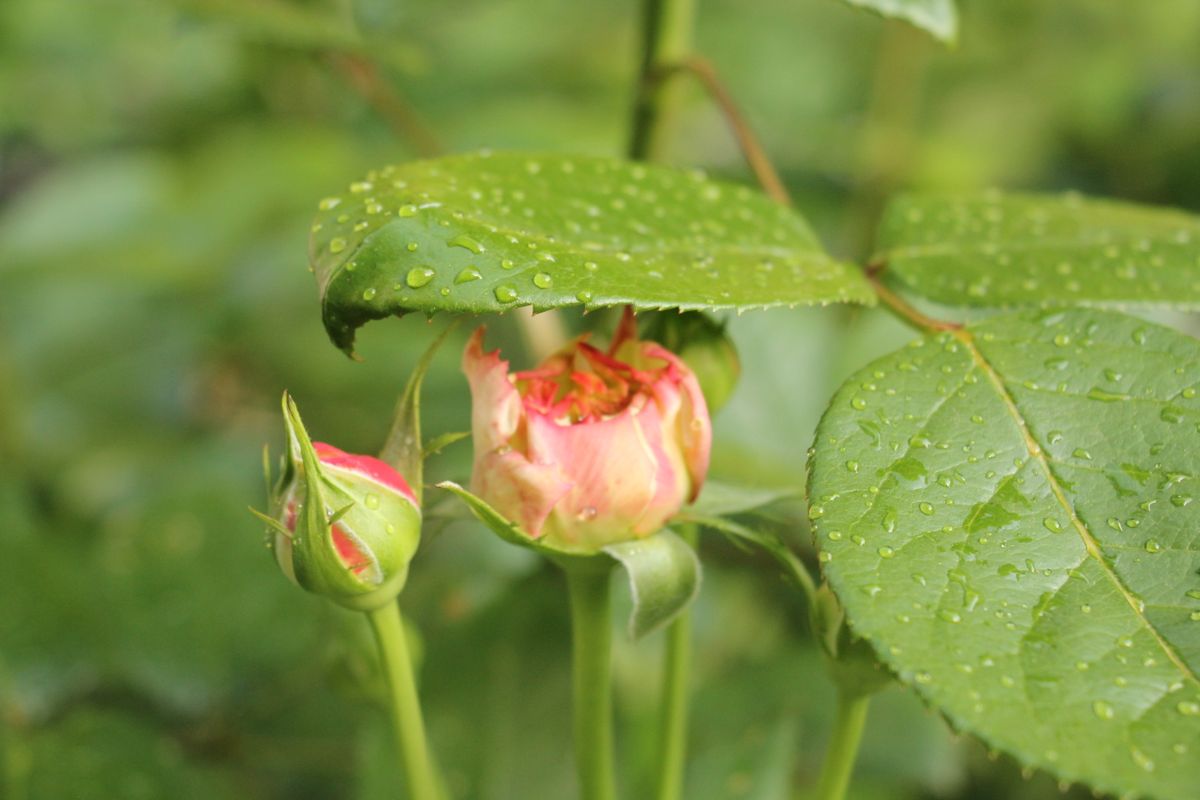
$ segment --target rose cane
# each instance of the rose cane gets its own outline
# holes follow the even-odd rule
[[[473,395],[474,492],[543,549],[558,554],[567,576],[572,614],[576,759],[584,800],[607,800],[614,796],[610,687],[609,558],[590,558],[607,546],[652,535],[699,492],[708,468],[712,428],[697,378],[680,358],[657,343],[637,340],[633,315],[627,310],[607,352],[596,349],[582,336],[532,370],[512,374],[497,352],[484,352],[482,328],[468,343],[463,362]]]
[[[351,609],[365,612],[373,628],[392,694],[392,710],[411,797],[415,800],[437,800],[440,796],[429,757],[407,643],[396,598],[403,587],[420,537],[421,515],[417,499],[405,479],[388,464],[369,456],[348,454],[325,443],[310,441],[294,402],[285,393],[283,405],[289,449],[281,477],[272,490],[271,516],[258,515],[267,522],[277,562],[286,576],[301,587]]]

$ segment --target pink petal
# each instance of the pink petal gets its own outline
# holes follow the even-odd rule
[[[368,479],[399,493],[416,505],[417,501],[415,495],[406,480],[389,464],[371,456],[349,454],[331,445],[321,442],[313,442],[313,448],[320,462],[324,466],[345,471]]]

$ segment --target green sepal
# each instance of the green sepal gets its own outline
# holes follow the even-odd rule
[[[637,639],[667,624],[695,598],[701,582],[701,568],[694,549],[667,528],[647,537],[606,546],[601,552],[590,555],[566,552],[547,546],[532,538],[481,498],[454,482],[446,481],[436,485],[453,493],[465,502],[479,520],[505,541],[534,551],[552,560],[565,570],[600,569],[611,559],[623,568],[629,581],[633,604],[628,624],[630,638]]]
[[[461,318],[453,321],[434,339],[418,361],[411,373],[394,411],[392,425],[380,454],[380,459],[394,467],[408,482],[419,504],[423,501],[423,464],[426,453],[422,445],[420,417],[420,392],[423,380],[436,353],[445,340],[459,324]]]
[[[628,624],[629,636],[636,640],[668,624],[695,599],[699,591],[702,573],[699,560],[694,549],[670,529],[663,529],[648,537],[606,546],[603,551],[623,567],[628,577],[633,604]]]

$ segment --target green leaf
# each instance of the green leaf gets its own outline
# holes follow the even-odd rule
[[[420,504],[423,496],[423,467],[426,454],[423,450],[420,417],[420,396],[422,383],[435,355],[445,340],[457,326],[459,321],[455,320],[448,325],[429,345],[413,369],[393,413],[393,422],[380,454],[381,459],[395,468],[409,483]],[[456,440],[452,438],[447,441],[434,441],[440,448]]]
[[[610,545],[602,551],[623,566],[629,581],[633,602],[629,625],[630,637],[637,639],[657,629],[671,620],[693,600],[699,590],[701,570],[694,550],[675,534],[665,529],[646,538]],[[556,562],[565,569],[586,567],[600,556],[565,553],[543,545],[522,531],[482,499],[455,483],[446,481],[436,485],[453,493],[466,503],[479,520],[505,541],[533,550]]]
[[[608,546],[603,550],[623,567],[628,578],[633,602],[629,623],[629,636],[636,640],[666,625],[698,595],[701,578],[700,563],[693,548],[670,530],[664,529],[648,537]]]
[[[953,0],[842,0],[847,4],[867,10],[884,17],[888,17],[902,20],[928,33],[944,43],[951,44],[956,41],[958,24],[956,6]]]
[[[313,229],[309,252],[322,299],[325,327],[340,348],[351,350],[355,329],[369,320],[412,311],[498,312],[521,306],[543,309],[571,306],[592,308],[631,304],[639,309],[684,308],[758,308],[842,302],[873,303],[874,295],[857,269],[829,258],[802,217],[749,188],[708,180],[703,174],[596,157],[484,152],[386,167],[351,185],[347,194],[323,199]]]
[[[682,513],[686,515],[714,516],[744,513],[786,499],[796,498],[800,495],[797,489],[789,488],[744,486],[726,483],[710,479],[706,481],[700,496],[694,504],[685,508]]]
[[[1027,305],[1144,303],[1185,307],[1200,307],[1200,217],[1173,210],[1065,195],[1006,194],[991,192],[972,195],[908,195],[891,202],[882,224],[878,261],[887,263],[885,275],[894,276],[920,294],[944,304],[992,307]]]
[[[820,425],[811,464],[811,512],[825,572],[857,634],[872,641],[882,659],[957,726],[1028,763],[1105,791],[1190,799],[1200,783],[1200,573],[1200,406],[1200,343],[1179,333],[1113,312],[1078,309],[1007,314],[954,333],[927,336],[867,367],[842,385]]]

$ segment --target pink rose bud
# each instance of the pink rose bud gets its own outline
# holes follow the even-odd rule
[[[419,542],[421,515],[416,497],[404,478],[388,464],[370,456],[348,454],[328,444],[310,441],[294,403],[285,394],[284,409],[288,429],[289,457],[273,498],[273,546],[278,563],[285,574],[303,588],[355,609],[370,610],[394,599],[405,583],[409,563]]]
[[[694,374],[679,357],[657,343],[637,340],[633,315],[628,310],[608,351],[600,351],[581,337],[531,371],[512,373],[497,351],[484,352],[482,327],[468,343],[463,363],[473,396],[474,492],[538,542],[567,553],[595,553],[606,545],[651,535],[698,495],[709,465],[711,426],[705,400]]]

